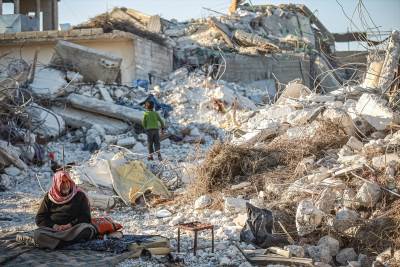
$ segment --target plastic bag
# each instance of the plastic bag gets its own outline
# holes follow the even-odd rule
[[[258,208],[254,206],[249,203],[246,203],[247,213],[248,217],[245,225],[240,234],[240,238],[241,242],[251,243],[263,248],[266,248],[272,246],[276,246],[288,243],[287,240],[279,236],[276,236],[272,234],[274,220],[273,216],[272,211],[265,209]]]

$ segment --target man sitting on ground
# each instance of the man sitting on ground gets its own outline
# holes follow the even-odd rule
[[[54,249],[54,248],[80,241],[90,240],[96,235],[96,229],[91,224],[91,218],[89,201],[85,193],[79,189],[66,171],[59,171],[54,174],[51,188],[42,201],[36,216],[36,223],[39,228],[35,230],[34,237],[35,244],[39,247]]]

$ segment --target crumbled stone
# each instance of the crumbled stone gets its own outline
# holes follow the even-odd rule
[[[194,207],[196,209],[201,209],[205,208],[210,205],[211,205],[212,201],[211,197],[210,197],[207,195],[202,195],[204,196],[200,196],[195,202]]]
[[[357,259],[357,255],[354,249],[352,248],[345,248],[341,250],[340,250],[338,254],[336,256],[336,261],[343,265],[347,265],[349,261],[356,261]]]
[[[303,257],[305,256],[305,252],[303,247],[302,246],[294,245],[288,245],[284,247],[284,249],[290,252],[292,256],[297,257]]]
[[[240,198],[226,197],[225,199],[224,206],[225,212],[246,212],[246,203],[249,201]]]
[[[14,166],[10,166],[6,168],[5,167],[4,171],[6,174],[12,177],[14,177],[18,176],[21,172],[19,169]]]
[[[366,207],[374,207],[375,205],[378,201],[381,195],[381,189],[377,183],[373,182],[365,182],[358,191],[356,195],[356,201],[357,205],[363,206]]]
[[[303,236],[312,232],[321,224],[324,214],[323,212],[316,207],[314,205],[311,200],[302,200],[299,204],[296,213],[296,226],[299,236]]]
[[[333,225],[336,230],[340,232],[344,232],[345,231],[351,227],[355,226],[356,222],[359,217],[358,213],[356,211],[348,209],[349,208],[341,208],[336,214],[336,216],[334,220]]]
[[[318,243],[318,246],[325,246],[329,248],[330,254],[332,256],[336,256],[339,251],[340,245],[339,246],[339,241],[335,239],[328,235],[321,238]]]
[[[307,247],[307,252],[310,257],[315,261],[321,262],[328,263],[332,260],[332,256],[330,255],[329,248],[325,246],[311,246]]]

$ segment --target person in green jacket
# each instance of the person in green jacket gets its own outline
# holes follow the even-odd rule
[[[157,112],[153,110],[155,104],[151,101],[146,101],[145,106],[146,110],[143,117],[142,125],[147,135],[148,149],[149,155],[147,160],[153,160],[153,156],[154,152],[157,152],[159,161],[162,161],[162,158],[160,150],[160,133],[159,135],[160,125],[163,133],[165,127],[165,123]]]

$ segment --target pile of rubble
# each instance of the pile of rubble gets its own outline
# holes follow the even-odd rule
[[[103,28],[104,32],[116,30],[129,32],[173,47],[176,70],[157,84],[119,85],[122,58],[94,49],[64,41],[58,41],[50,66],[42,66],[35,61],[30,66],[22,60],[15,60],[0,72],[0,105],[3,111],[0,115],[0,191],[5,191],[1,203],[8,207],[0,215],[0,222],[4,229],[29,230],[34,227],[31,215],[17,215],[9,210],[27,199],[36,202],[49,185],[53,171],[60,168],[69,168],[75,181],[87,191],[95,214],[101,214],[105,209],[130,232],[144,234],[161,234],[171,239],[171,245],[176,247],[174,226],[182,222],[207,221],[215,226],[217,243],[215,254],[207,247],[196,256],[176,254],[189,265],[210,264],[249,266],[248,260],[255,264],[313,264],[319,266],[394,266],[400,262],[400,215],[399,211],[400,135],[398,65],[400,53],[400,35],[398,31],[392,32],[385,58],[371,55],[367,74],[363,82],[342,87],[343,73],[335,70],[324,54],[332,50],[333,37],[305,6],[283,5],[279,6],[242,6],[233,14],[186,22],[168,21],[156,16],[148,16],[131,9],[117,8],[78,27],[83,28]],[[256,77],[251,81],[235,82],[224,74],[237,55],[264,59],[300,52],[317,66],[311,83],[303,77],[285,84],[276,77]],[[165,160],[160,163],[146,161],[146,137],[142,130],[143,104],[149,98],[168,123],[168,132],[162,136],[161,149]],[[261,243],[244,241],[240,232],[253,223],[247,203],[272,212],[274,230],[268,234],[281,236],[286,241],[279,247],[269,246],[260,252]],[[140,260],[128,260],[122,265],[147,266]],[[200,248],[211,238],[208,232],[200,235]],[[184,237],[181,241],[186,247],[190,247],[190,238]]]
[[[190,193],[205,194],[196,201],[202,203],[209,192],[223,190],[225,210],[237,212],[244,226],[247,201],[258,207],[271,209],[275,215],[277,234],[285,234],[292,245],[284,248],[298,257],[310,256],[318,266],[330,266],[336,264],[351,266],[370,266],[373,260],[375,265],[396,266],[399,262],[398,256],[399,250],[399,189],[400,159],[398,151],[400,145],[399,116],[399,107],[389,99],[399,94],[398,87],[368,87],[359,85],[338,89],[324,95],[316,94],[300,83],[295,82],[288,84],[276,103],[261,108],[239,123],[241,127],[231,141],[235,144],[215,145],[198,169],[199,178],[192,186]],[[397,42],[395,52],[388,50],[383,65],[392,61],[391,57],[399,58],[398,32],[393,32],[390,46]],[[377,85],[397,70],[391,68],[390,74],[382,72],[378,74]],[[285,156],[291,158],[290,163],[280,159]],[[317,142],[326,136],[330,142]],[[375,253],[380,254],[375,258],[370,256]],[[337,130],[333,136],[330,131]],[[239,191],[242,197],[237,197]]]

